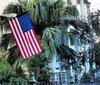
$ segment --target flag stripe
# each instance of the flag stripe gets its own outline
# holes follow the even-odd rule
[[[32,50],[30,50],[31,52],[31,56],[35,54],[34,49],[33,51],[34,47],[33,49],[31,45],[32,45],[32,44],[29,39],[29,37],[32,37],[27,35],[29,34],[26,32],[25,33],[24,35],[25,35],[27,40],[29,44],[29,48]]]
[[[34,40],[32,40],[32,36],[28,33],[31,31],[27,32],[27,33],[29,37],[28,37],[30,41],[32,47],[36,55],[37,51],[37,50],[35,46]],[[31,36],[31,37],[30,38],[30,36]]]
[[[12,20],[11,21],[14,31],[16,34],[15,36],[18,38],[18,42],[17,43],[19,42],[20,46],[19,44],[20,49],[21,47],[24,54],[25,54],[25,51],[23,47],[19,37],[18,36],[17,32]],[[25,56],[26,56],[27,55],[25,55]]]
[[[25,41],[27,40],[25,40],[27,36],[25,34],[21,33],[23,38],[24,38],[23,42],[24,40],[27,44],[30,43]],[[34,42],[30,45],[34,45],[34,47],[33,51],[35,48],[36,53],[38,53],[36,46],[35,47]],[[18,22],[17,17],[16,19],[17,23],[20,30],[22,33],[20,25]],[[31,42],[35,40],[31,39],[30,42],[31,40]],[[31,36],[28,37],[31,38]],[[29,30],[28,33],[29,35]],[[26,36],[25,38],[23,37]],[[33,30],[32,28],[31,30]],[[29,48],[28,46],[27,48]],[[26,32],[25,31],[25,33],[26,33]],[[34,53],[33,52],[33,54],[34,54]]]
[[[14,30],[17,36],[16,37],[18,38],[18,42],[19,42],[22,49],[25,55],[25,56],[29,56],[29,55],[26,49],[24,48],[26,47],[23,42],[23,40],[20,36],[20,33],[16,25],[18,25],[14,23],[13,18],[11,21],[14,28]]]
[[[19,27],[18,28],[18,23],[15,23],[15,19],[12,19],[13,22],[11,23],[14,24],[15,28],[14,26],[14,30],[16,31],[17,36],[19,39],[21,46],[22,47],[25,54],[25,56],[29,56],[29,53],[27,49],[26,48],[27,44],[26,46],[25,42],[22,42],[25,40],[23,40],[21,31]]]
[[[28,14],[23,14],[25,15],[21,15],[21,16],[10,19],[8,23],[12,32],[13,36],[15,40],[15,42],[22,57],[22,58],[26,58],[34,55],[42,51],[42,48],[36,36],[34,29],[32,29],[32,25],[30,20]]]
[[[30,54],[25,57],[32,56],[31,49],[29,47],[29,43],[24,35],[22,31],[19,23],[16,17],[15,20],[15,21],[17,25],[18,31],[19,29],[20,37],[24,40],[22,42],[24,43],[25,47],[25,48],[27,51],[27,53]]]
[[[15,41],[16,42],[20,53],[23,58],[25,58],[25,53],[24,53],[20,43],[19,42],[19,41],[16,34],[12,25],[11,21],[9,19],[9,25],[14,37]]]
[[[34,41],[34,36],[31,31],[33,31],[32,29],[30,32],[30,36],[31,35],[35,45],[37,50],[37,53],[40,52],[37,45],[35,39]]]
[[[33,34],[33,38],[35,41],[36,45],[38,48],[39,52],[43,51],[42,50],[40,43],[39,43],[35,32],[33,31],[35,30],[31,30],[32,36]]]
[[[26,49],[28,50],[29,54],[29,56],[32,56],[32,52],[30,47],[28,38],[27,37],[29,36],[25,35],[27,33],[24,33],[24,37],[26,37],[24,39],[26,40],[25,44],[27,45]],[[28,56],[27,55],[27,57],[28,57]]]
[[[29,36],[25,35],[26,31],[24,34],[22,31],[19,23],[18,22],[17,18],[16,17],[16,21],[18,25],[18,26],[21,36],[23,39],[24,44],[26,45],[26,49],[29,54],[29,56],[33,56],[31,55],[35,53],[33,52],[32,54],[32,50],[29,44],[31,42],[29,42],[27,37]],[[28,57],[28,56],[27,55],[27,57]]]
[[[35,53],[38,53],[38,50],[34,41],[32,38],[32,37],[30,33],[28,31],[28,35],[31,36],[30,38],[29,36],[29,38],[31,42],[32,43],[34,43],[32,45],[35,50]],[[32,30],[31,28],[30,32]]]
[[[39,48],[38,47],[38,43],[37,45],[36,39],[33,32],[35,31],[33,30],[31,30],[31,35],[36,45],[38,52],[40,52]]]

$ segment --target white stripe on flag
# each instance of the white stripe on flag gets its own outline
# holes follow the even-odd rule
[[[30,43],[31,41],[30,42],[29,37],[31,37],[30,35],[28,38],[28,33],[26,32],[23,34],[25,35],[27,40],[28,40],[29,46],[32,52],[31,56],[34,55],[35,55],[35,53],[32,47],[32,44]]]
[[[25,54],[22,49],[21,44],[20,44],[16,34],[14,30],[14,26],[13,28],[11,21],[9,19],[9,25],[11,26],[11,30],[15,38],[17,44],[19,48],[19,49],[21,52],[22,57],[25,58]]]
[[[38,41],[37,41],[33,30],[31,30],[31,33],[35,41],[36,45],[38,48],[38,49],[40,53],[42,49],[41,49]]]
[[[14,24],[16,33],[18,36],[16,37],[18,37],[20,42],[22,42],[20,44],[22,45],[24,52],[26,56],[29,56],[28,52],[26,51],[28,51],[25,46],[24,44],[25,44],[23,40],[22,39],[22,33],[19,33],[22,31],[16,26],[18,23],[16,25],[14,19],[12,19],[13,22],[12,23]]]
[[[36,47],[36,43],[35,45],[33,38],[32,40],[32,37],[29,37],[30,41],[31,41],[32,45],[34,48],[36,52],[37,54],[38,52],[38,51]],[[31,36],[29,32],[28,30],[28,35]],[[30,32],[32,30],[31,28]]]
[[[23,41],[26,47],[25,49],[26,49],[28,54],[30,54],[26,57],[32,56],[30,49],[31,50],[30,48],[29,50],[29,44],[27,43],[30,43],[26,40],[26,36],[24,36],[24,34],[21,29],[20,25],[17,19],[18,18],[15,18],[18,25],[18,28],[20,32],[21,36],[19,37],[23,38]]]
[[[35,33],[34,29],[31,29],[26,32],[23,33],[22,29],[21,28],[20,24],[16,16],[15,18],[14,18],[10,20],[9,19],[9,24],[14,37],[16,42],[16,46],[17,45],[19,50],[22,57],[25,58],[32,56],[42,51],[42,48],[39,42],[38,41],[37,37]]]

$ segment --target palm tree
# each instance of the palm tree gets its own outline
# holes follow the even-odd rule
[[[63,3],[64,4],[62,0],[47,0],[49,1],[43,0],[23,0],[25,1],[21,0],[18,0],[18,3],[14,4],[14,3],[9,4],[5,10],[4,9],[4,14],[6,14],[15,13],[19,15],[24,12],[27,11],[28,11],[28,12],[33,23],[34,28],[37,34],[42,35],[44,36],[42,37],[46,37],[47,36],[46,33],[51,32],[51,34],[49,34],[52,40],[56,37],[55,43],[56,45],[54,46],[56,46],[60,44],[62,40],[59,40],[59,43],[57,42],[56,41],[59,37],[65,37],[67,34],[67,36],[72,33],[67,33],[67,30],[65,34],[63,32],[68,28],[67,27],[68,23],[66,23],[70,21],[69,19],[68,21],[67,15],[69,15],[73,18],[75,15],[74,16],[74,11],[77,11],[77,9],[75,9],[75,7],[63,7]],[[10,54],[9,58],[10,61],[11,59],[10,57],[13,56],[12,58],[14,58],[16,61],[16,57],[15,59],[14,56],[18,57],[19,55],[19,54],[16,49],[16,47],[13,43],[13,38],[11,37],[11,33],[6,33],[8,34],[3,34],[1,46],[5,47],[3,48],[7,50],[8,50],[9,54]],[[62,36],[58,36],[60,32],[62,33]],[[71,9],[74,8],[71,12],[69,10]],[[11,45],[9,49],[8,48],[9,44]],[[58,24],[62,24],[61,26]],[[55,41],[52,41],[52,42],[53,43]],[[66,19],[66,20],[64,19],[65,17]],[[8,29],[7,26],[6,29]],[[14,63],[14,62],[15,61],[11,62]],[[64,31],[62,32],[60,31]],[[56,29],[57,28],[59,29]],[[54,32],[56,33],[53,33]]]
[[[67,42],[67,37],[71,36],[74,37],[75,35],[75,34],[68,32],[67,33],[67,29],[72,20],[76,18],[78,16],[78,12],[76,8],[76,7],[71,6],[67,7],[63,7],[64,3],[63,4],[63,0],[23,0],[18,0],[18,3],[12,3],[8,5],[4,11],[4,14],[7,14],[14,13],[18,15],[26,11],[28,12],[33,24],[34,28],[36,32],[41,38],[41,39],[45,40],[48,46],[49,46],[50,54],[51,55],[55,54],[58,55],[59,55],[59,50],[62,55],[64,53],[62,52],[66,49],[65,53],[68,55],[72,56],[73,60],[75,55],[76,55],[75,52],[69,48],[66,42]],[[19,58],[19,54],[17,50],[16,51],[16,46],[13,41],[13,37],[12,39],[11,34],[9,31],[9,33],[3,34],[1,45],[8,55],[8,61],[12,64],[14,64]],[[18,61],[16,65],[18,66]],[[8,27],[4,28],[7,29],[8,29]],[[77,12],[77,16],[76,14]],[[46,53],[46,50],[45,51]]]

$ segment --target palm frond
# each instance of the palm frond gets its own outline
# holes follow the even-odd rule
[[[11,3],[4,9],[3,13],[5,14],[9,14],[12,13],[21,14],[22,13],[22,9],[20,4],[18,3]]]
[[[11,33],[6,33],[8,34],[3,34],[2,39],[0,45],[3,50],[6,50],[10,47],[14,46],[14,40]]]
[[[47,0],[46,4],[47,6],[51,6],[56,2],[58,1],[56,0]]]
[[[0,60],[7,60],[8,55],[6,51],[4,51],[0,50]]]
[[[55,53],[56,55],[57,53],[57,48],[61,49],[60,48],[60,47],[63,43],[65,46],[68,46],[67,41],[68,43],[68,37],[76,38],[74,37],[76,36],[72,33],[67,31],[66,27],[67,28],[66,26],[65,28],[62,26],[56,26],[56,28],[50,28],[50,27],[45,29],[43,32],[43,37],[42,35],[43,39],[45,39],[48,44],[50,47],[51,52]],[[74,52],[72,55],[70,51],[68,51],[70,50],[66,48],[66,52],[70,55],[74,56]],[[70,47],[70,49],[71,49],[71,48]]]
[[[74,58],[78,55],[77,54],[74,50],[67,46],[63,44],[59,46],[58,51],[62,58],[66,60],[67,59],[76,59]]]
[[[14,63],[19,57],[20,56],[16,46],[12,46],[14,47],[8,49],[8,59],[7,59],[10,64],[14,64]]]
[[[69,41],[66,39],[70,36],[74,37],[73,36],[73,34],[68,32],[67,33],[68,25],[69,24],[71,23],[69,22],[75,19],[75,17],[74,13],[69,11],[69,9],[73,9],[75,7],[71,7],[67,9],[66,7],[63,7],[63,0],[18,0],[18,3],[14,4],[14,3],[9,4],[5,10],[4,11],[5,15],[7,12],[7,14],[12,13],[21,14],[23,12],[28,11],[29,15],[31,19],[35,29],[37,33],[41,34],[43,35],[41,35],[43,39],[44,39],[48,46],[49,47],[48,50],[50,50],[51,54],[53,54],[57,55],[58,53],[57,48],[58,48],[63,51],[62,52],[66,53],[66,55],[73,56],[71,57],[75,56],[74,52],[67,47],[67,43],[65,42]],[[2,38],[2,41],[1,46],[5,48],[3,49],[7,49],[8,56],[8,60],[11,64],[15,64],[14,63],[18,58],[20,56],[15,45],[12,43],[14,43],[12,37],[9,32],[9,34],[4,34]],[[35,55],[38,56],[47,56],[48,54],[47,50],[46,53],[42,52],[45,54],[40,53],[40,55]],[[63,43],[64,45],[62,48]],[[42,32],[43,30],[43,34]],[[11,45],[13,46],[10,46]]]
[[[72,5],[71,0],[68,0],[68,4],[71,5]]]
[[[65,11],[69,14],[74,16],[77,17],[79,16],[79,13],[76,7],[74,6],[70,6],[66,7],[66,10]]]
[[[45,39],[50,47],[51,52],[53,52],[53,54],[57,54],[55,43],[54,37],[57,35],[57,30],[54,28],[46,28],[43,32],[43,37],[42,35],[43,39]]]
[[[43,22],[47,22],[47,11],[45,6],[43,6],[40,2],[40,11],[41,9],[40,14],[41,18]]]
[[[35,6],[37,2],[37,0],[32,0],[32,2]]]
[[[14,69],[18,68],[21,64],[20,65],[21,60],[20,56],[19,58],[17,58],[13,65],[13,67]]]

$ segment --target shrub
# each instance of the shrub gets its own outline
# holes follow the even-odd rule
[[[14,70],[11,66],[7,61],[2,60],[1,62],[0,60],[0,79],[1,83],[3,81],[9,81],[10,78],[15,75],[15,71]]]
[[[16,72],[8,62],[4,60],[3,60],[1,61],[0,62],[0,80],[1,84],[3,82],[13,83],[12,82],[14,83],[19,82],[20,83],[21,82],[25,82],[27,80],[28,82],[28,79],[24,76],[20,75],[19,76]]]

